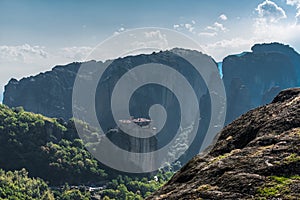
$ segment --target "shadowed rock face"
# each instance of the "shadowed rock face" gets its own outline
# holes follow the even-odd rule
[[[289,46],[276,43],[267,44],[254,45],[251,52],[244,53],[243,55],[235,55],[226,57],[223,61],[223,78],[226,90],[227,96],[228,110],[226,118],[226,124],[231,122],[242,114],[253,108],[270,103],[275,96],[281,90],[293,87],[299,87],[300,74],[299,72],[300,66],[300,55],[291,48]]]
[[[198,198],[209,199],[236,199],[265,198],[270,199],[274,198],[283,199],[287,198],[292,199],[300,199],[300,181],[300,89],[289,89],[281,92],[276,97],[271,104],[251,110],[237,119],[227,126],[219,133],[219,137],[217,142],[206,155],[200,155],[195,157],[189,162],[178,172],[173,177],[168,183],[147,199],[194,199]]]
[[[276,43],[269,44],[254,45],[251,52],[233,56],[229,56],[225,58],[222,65],[223,79],[227,97],[227,103],[226,124],[231,122],[242,114],[253,108],[270,103],[279,91],[292,87],[300,86],[300,55],[288,46]],[[66,120],[72,117],[72,91],[77,72],[82,63],[72,63],[65,66],[56,66],[51,71],[32,77],[24,78],[19,81],[13,79],[5,86],[5,90],[3,103],[11,107],[23,106],[25,110],[42,114],[49,117],[62,118]],[[166,65],[178,67],[179,71],[188,78],[200,102],[200,109],[201,121],[199,133],[182,160],[184,162],[199,152],[205,134],[207,130],[211,115],[210,102],[210,95],[216,94],[209,94],[206,86],[203,80],[189,69],[189,64],[183,59],[173,54],[174,50],[146,55],[131,56],[117,59],[113,61],[109,70],[105,73],[100,85],[97,89],[96,98],[96,107],[98,114],[99,121],[101,121],[105,132],[116,126],[111,114],[111,94],[115,84],[123,74],[133,67],[139,65],[151,62],[156,63],[161,63]],[[176,99],[172,93],[166,89],[159,88],[159,85],[149,85],[137,90],[134,94],[129,106],[131,114],[135,117],[141,117],[150,118],[148,114],[150,106],[154,104],[160,104],[166,107],[168,112],[167,126],[163,129],[161,136],[158,139],[158,147],[165,146],[175,134],[178,127],[174,126],[179,120],[179,111]],[[191,56],[199,57],[203,59],[210,59],[210,57],[195,51],[176,49],[182,53]],[[83,64],[90,66],[91,64],[95,69],[103,67],[105,63],[92,61]],[[94,72],[83,77],[84,81],[87,82],[97,79]],[[184,89],[181,93],[185,96],[189,95]],[[183,119],[188,122],[194,119]],[[81,97],[87,99],[88,94]],[[86,110],[86,113],[91,113],[91,110]],[[216,82],[213,78],[211,82]],[[187,122],[185,126],[190,126]]]
[[[213,67],[217,68],[216,63],[208,56],[196,51],[179,49],[173,49],[173,50],[146,55],[130,56],[106,62],[111,64],[108,69],[104,71],[103,75],[100,80],[97,76],[100,73],[92,73],[88,72],[81,76],[81,81],[88,85],[92,85],[92,83],[99,80],[97,89],[95,94],[87,88],[87,92],[79,98],[95,98],[96,105],[91,109],[96,108],[98,120],[101,124],[101,128],[106,132],[117,126],[113,118],[111,106],[112,91],[120,78],[127,72],[136,66],[151,63],[157,63],[172,67],[185,77],[193,89],[199,101],[200,112],[199,132],[189,150],[182,158],[183,163],[187,161],[199,152],[209,124],[210,114],[210,96],[206,85],[203,79],[197,72],[193,66],[179,55],[184,54],[205,63],[210,62]],[[42,73],[33,77],[24,78],[19,81],[13,79],[5,86],[4,103],[10,107],[23,106],[25,110],[45,115],[51,117],[62,118],[66,120],[73,117],[72,110],[72,91],[76,76],[80,67],[88,67],[92,70],[98,71],[108,64],[100,62],[91,61],[84,63],[72,63],[68,65],[54,67],[51,72]],[[158,141],[157,148],[162,147],[169,143],[176,133],[179,128],[184,129],[191,126],[195,119],[189,116],[185,117],[182,121],[183,126],[179,127],[181,121],[178,100],[171,90],[160,85],[156,84],[149,84],[137,89],[131,97],[129,106],[130,114],[135,117],[150,118],[149,113],[150,107],[155,104],[160,104],[165,108],[167,115],[166,123],[157,137]],[[173,83],[180,90],[182,95],[188,98],[192,95],[188,91],[179,88],[183,86]],[[215,83],[216,77],[220,76],[217,72],[207,81]],[[139,77],[132,73],[133,83],[135,80],[143,80],[147,77]],[[197,109],[188,104],[184,107],[194,113]],[[164,77],[172,83],[175,81],[170,77]],[[84,110],[88,117],[92,110]],[[122,137],[119,137],[116,142],[122,141]]]
[[[300,66],[299,68],[300,58],[299,53],[298,53],[292,48],[290,46],[277,43],[271,43],[267,44],[258,44],[254,45],[251,49],[254,53],[267,53],[276,52],[287,56],[290,60],[296,67],[296,71],[298,79],[297,80],[297,84],[299,84],[300,82]]]
[[[278,92],[284,89],[300,86],[300,55],[293,49],[287,45],[276,43],[258,44],[252,47],[252,52],[245,52],[239,55],[234,55],[226,57],[223,61],[222,68],[223,79],[227,95],[227,107],[226,125],[242,114],[253,108],[271,102]],[[75,78],[81,63],[72,63],[65,66],[60,66],[54,67],[51,71],[32,77],[24,78],[19,81],[12,79],[5,87],[3,103],[11,107],[23,106],[26,110],[52,117],[63,118],[67,120],[72,117],[72,91]],[[107,89],[106,92],[98,95],[102,102],[109,102],[109,93],[112,89],[113,83],[118,75],[127,70],[134,65],[145,63],[151,61],[164,63],[167,65],[180,65],[185,66],[182,60],[171,55],[167,52],[161,52],[156,54],[132,56],[124,58],[117,59],[113,62],[116,67],[109,71],[110,74],[102,84]],[[144,116],[146,109],[140,108],[144,105],[132,105],[138,109],[133,109],[133,114],[137,117]],[[151,93],[141,93],[137,92],[137,99],[141,100],[151,101]],[[194,84],[204,96],[206,92],[206,87],[201,83],[194,80]],[[106,104],[97,105],[103,116],[106,116],[107,108]],[[92,61],[88,63],[93,63],[101,67],[104,63]],[[193,74],[187,73],[191,79],[198,78]],[[106,121],[107,126],[113,126],[109,120]],[[186,54],[191,54],[192,51],[186,50]],[[152,94],[157,97],[163,95],[163,94]],[[198,53],[198,56],[203,57],[203,54]],[[91,74],[89,78],[93,78]]]
[[[72,109],[71,105],[72,99],[72,91],[74,82],[76,75],[81,63],[72,63],[65,66],[57,66],[52,69],[52,71],[41,73],[38,75],[26,78],[24,78],[19,81],[15,79],[11,79],[5,88],[3,103],[11,107],[15,107],[22,106],[25,110],[30,111],[36,113],[42,114],[49,117],[64,118],[66,121],[72,117]]]

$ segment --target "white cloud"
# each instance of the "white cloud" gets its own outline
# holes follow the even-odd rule
[[[212,55],[214,59],[216,59],[218,61],[222,61],[223,58],[228,55],[240,53],[244,51],[250,50],[250,48],[255,42],[256,41],[252,38],[246,38],[248,39],[242,38],[235,38],[233,39],[225,39],[217,41],[218,42],[211,43],[204,45],[201,46],[207,54]]]
[[[86,57],[90,54],[93,49],[92,47],[82,46],[83,47],[79,47],[73,46],[75,47],[65,47],[60,49],[60,54],[64,57],[70,59],[74,61],[84,61]]]
[[[165,39],[163,40],[167,39],[165,37],[165,35],[164,35],[159,31],[161,30],[155,30],[157,31],[153,31],[145,32],[145,37],[148,39]]]
[[[122,32],[126,31],[126,28],[122,27],[121,26],[118,30],[113,33],[113,35],[117,35],[121,33]]]
[[[257,6],[256,10],[258,13],[259,18],[256,19],[253,25],[253,34],[258,41],[263,42],[270,42],[277,41],[285,43],[290,43],[295,42],[299,43],[300,41],[298,37],[300,30],[300,25],[293,23],[283,21],[279,22],[280,18],[281,19],[287,18],[284,10],[278,6],[274,2],[267,0]],[[300,10],[300,0],[287,0],[287,4],[289,5],[296,6]]]
[[[122,27],[117,30],[120,32],[122,32],[126,30],[124,29],[126,28]]]
[[[213,37],[217,36],[219,32],[227,32],[228,30],[222,23],[216,22],[212,25],[208,26],[203,29],[205,30],[200,32],[199,31],[198,36]],[[228,20],[227,19],[227,16],[225,14],[221,14],[218,18],[224,21]]]
[[[244,51],[250,50],[251,46],[257,43],[261,43],[278,42],[289,44],[300,44],[299,31],[300,33],[300,25],[298,24],[283,21],[283,22],[273,22],[266,20],[260,20],[256,19],[252,25],[249,30],[249,34],[242,36],[237,36],[236,38],[226,39],[220,39],[216,42],[209,42],[202,46],[206,53],[212,55],[215,59],[219,61],[223,59],[227,55],[240,53]]]
[[[295,18],[296,16],[297,22],[300,18],[300,0],[288,0],[286,1],[287,5],[296,6],[297,12]]]
[[[45,47],[37,46],[32,46],[28,44],[23,44],[25,45],[10,46],[6,45],[0,46],[0,55],[1,61],[13,62],[14,61],[19,61],[27,63],[31,63],[34,59],[38,58],[39,59],[44,59],[48,57],[48,53],[45,51]]]
[[[216,26],[219,30],[224,31],[228,30],[224,27],[224,25],[223,24],[216,22],[214,24],[215,28]]]
[[[252,39],[235,38],[233,39],[226,40],[228,39],[226,39],[218,41],[217,42],[206,45],[204,46],[207,48],[214,48],[212,49],[219,48],[226,48],[224,49],[231,47],[229,48],[242,46],[244,45],[248,45],[254,42],[253,41]]]
[[[133,48],[133,49],[137,49],[142,48],[140,49],[147,48],[158,47],[161,49],[166,49],[168,46],[168,41],[165,34],[164,34],[159,30],[155,30],[157,31],[152,31],[144,32],[145,36],[145,38],[141,38],[143,39],[138,41],[138,40],[131,44]]]
[[[269,0],[265,0],[265,1],[258,5],[256,9],[255,10],[257,11],[258,15],[259,18],[256,20],[270,22],[272,23],[277,22],[282,19],[287,18],[285,11],[275,3]]]
[[[244,51],[250,50],[251,46],[257,43],[272,42],[278,41],[279,42],[291,44],[292,43],[299,42],[300,44],[300,39],[298,39],[298,34],[300,31],[300,25],[295,24],[291,24],[284,21],[280,21],[280,19],[286,18],[285,11],[270,0],[267,0],[257,6],[256,10],[258,14],[258,17],[254,19],[254,23],[249,28],[249,34],[242,36],[237,36],[233,38],[229,39],[223,39],[218,37],[219,41],[213,42],[208,42],[202,46],[206,53],[212,55],[216,60],[220,61],[226,56],[232,54],[236,54],[240,53]],[[222,31],[226,31],[226,28],[220,23],[216,22],[214,25],[206,27],[206,30],[212,31],[218,33]],[[213,33],[209,34],[205,32],[199,34],[200,36],[205,35],[209,36],[209,35],[213,36]]]
[[[219,16],[219,20],[220,19],[224,21],[225,21],[229,18],[224,14],[222,14]]]
[[[191,23],[178,24],[174,24],[173,27],[173,29],[180,31],[185,30],[189,32],[194,34],[196,33],[195,30],[195,26],[193,26],[197,23],[193,20],[192,19]]]
[[[294,5],[298,6],[300,4],[300,0],[288,0],[286,1],[287,5],[289,5],[296,6]]]
[[[299,35],[300,29],[300,25],[296,24],[275,24],[261,23],[258,23],[254,24],[254,35],[261,40],[264,40],[265,42],[278,41],[286,43],[291,43],[300,42]]]
[[[187,23],[186,25],[185,23],[185,27],[189,32],[194,33],[194,29],[195,29],[192,24]]]
[[[50,53],[45,50],[45,47],[39,46],[34,46],[27,44],[22,45],[12,46],[6,45],[0,46],[0,61],[3,63],[23,63],[27,64],[48,63],[53,59],[57,59],[62,62],[75,61],[83,61],[86,56],[91,52],[93,48],[84,46],[80,47],[65,47],[60,49],[55,52]]]
[[[207,26],[205,29],[205,30],[220,31],[224,32],[228,31],[228,29],[224,27],[224,25],[220,23],[216,22],[211,26]]]
[[[212,37],[217,36],[217,32],[201,32],[197,34],[200,36]]]
[[[217,61],[221,61],[224,57],[228,55],[241,53],[241,52],[250,50],[253,45],[257,43],[264,43],[277,42],[289,44],[300,44],[299,31],[300,33],[300,25],[296,24],[292,24],[284,23],[286,24],[274,23],[259,23],[255,22],[249,32],[249,36],[242,36],[234,38],[228,39],[221,39],[216,42],[209,42],[205,45],[201,46],[207,54],[212,55]]]

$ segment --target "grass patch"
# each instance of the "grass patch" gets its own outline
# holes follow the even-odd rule
[[[268,177],[269,181],[262,187],[257,190],[257,192],[260,196],[265,197],[271,197],[286,196],[289,194],[290,190],[290,184],[292,184],[294,180],[300,180],[300,176],[284,177],[274,176]]]
[[[299,156],[295,153],[293,153],[291,154],[285,158],[283,159],[285,160],[283,160],[285,164],[287,164],[300,161],[300,156]]]
[[[212,164],[221,160],[230,156],[232,153],[230,152],[231,153],[227,153],[219,156],[212,159],[209,164]]]

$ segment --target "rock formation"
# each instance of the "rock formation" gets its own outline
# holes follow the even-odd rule
[[[300,55],[289,46],[276,43],[269,44],[254,45],[251,52],[247,52],[241,55],[234,55],[226,57],[223,61],[222,69],[223,71],[223,79],[226,89],[228,110],[226,120],[226,124],[231,122],[242,114],[253,108],[270,103],[271,101],[280,90],[299,86],[300,73],[296,73],[300,70]]]
[[[238,199],[300,199],[300,98],[300,89],[289,89],[281,92],[274,99],[271,104],[251,110],[237,119],[227,126],[219,133],[219,137],[215,145],[210,149],[208,153],[196,156],[179,171],[178,171],[168,183],[147,199]]]
[[[64,66],[56,66],[50,71],[33,76],[24,78],[19,81],[15,79],[11,79],[5,88],[3,103],[11,107],[15,107],[22,106],[26,111],[30,111],[36,113],[42,114],[49,117],[64,118],[66,121],[72,117],[71,111],[72,113],[71,101],[72,103],[72,91],[74,82],[76,75],[81,63],[72,63]]]
[[[227,97],[227,103],[226,124],[253,108],[269,103],[279,91],[292,87],[300,86],[300,55],[289,46],[276,43],[254,45],[252,51],[226,57],[223,62],[218,64],[222,69],[223,79]],[[210,100],[210,95],[218,95],[213,92],[209,94],[204,81],[192,71],[189,63],[173,52],[177,52],[193,57],[197,57],[203,60],[211,59],[210,57],[195,51],[179,49],[145,55],[129,56],[111,61],[109,70],[105,71],[98,85],[95,100],[98,120],[105,132],[116,126],[111,110],[111,95],[115,85],[122,75],[136,66],[148,63],[159,63],[174,67],[189,80],[200,101],[201,119],[197,136],[182,159],[185,162],[199,152],[211,117]],[[56,66],[51,71],[19,80],[13,79],[5,86],[5,90],[3,103],[11,107],[23,106],[25,110],[42,114],[46,116],[60,118],[67,120],[72,117],[72,90],[77,73],[81,65],[92,66],[95,71],[104,67],[106,63],[91,61],[84,63],[72,63],[65,66]],[[162,104],[166,109],[168,116],[165,126],[158,137],[158,148],[164,146],[171,140],[178,129],[180,111],[177,100],[173,93],[159,85],[147,85],[135,91],[130,101],[130,114],[135,117],[149,118],[149,108],[155,104]],[[98,79],[97,73],[88,73],[80,78],[88,84]],[[183,118],[185,122],[182,129],[186,129],[194,119]],[[189,97],[189,94],[185,90],[181,89],[183,95]],[[88,93],[81,98],[90,98]],[[145,77],[132,77],[138,80]],[[191,111],[196,110],[192,107],[187,107]],[[86,113],[91,113],[91,110],[85,110]],[[209,80],[214,83],[216,79]],[[216,62],[214,67],[218,67]]]
[[[245,52],[241,54],[228,56],[223,60],[222,67],[223,80],[226,88],[228,108],[227,111],[226,123],[229,123],[236,118],[250,109],[270,102],[275,96],[280,91],[287,88],[299,86],[300,82],[300,56],[295,50],[288,46],[277,43],[271,43],[269,44],[257,44],[252,47],[252,52]],[[52,117],[63,118],[67,120],[72,117],[72,91],[75,78],[81,63],[72,63],[65,66],[56,66],[51,71],[19,80],[11,79],[5,88],[3,103],[11,107],[23,106],[26,110]],[[105,82],[101,83],[105,86],[105,91],[111,91],[114,83],[119,76],[125,71],[139,64],[146,63],[150,61],[163,63],[167,65],[177,65],[186,66],[183,60],[166,51],[149,55],[144,55],[132,56],[116,59],[113,63]],[[137,117],[142,116],[146,117],[145,114],[146,109],[141,109],[140,105],[132,105],[137,108],[133,112]],[[98,105],[103,116],[107,116],[107,104]],[[139,100],[151,95],[159,96],[156,94],[142,93],[136,95]],[[204,83],[196,83],[202,94],[206,94]],[[100,62],[90,61],[100,68],[104,64]],[[108,98],[109,94],[101,94],[97,95],[102,99]],[[197,78],[189,72],[188,76],[192,79]],[[110,119],[104,123],[112,126]],[[186,54],[192,54],[193,51],[186,50]],[[92,74],[85,77],[93,79]],[[205,56],[199,53],[198,56]]]

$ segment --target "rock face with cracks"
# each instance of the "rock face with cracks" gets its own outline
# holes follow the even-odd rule
[[[300,93],[300,89],[288,89],[279,93],[271,103],[265,106],[257,108],[248,112],[237,119],[227,126],[220,132],[216,143],[207,153],[195,157],[186,164],[181,170],[177,172],[169,182],[158,191],[147,199],[300,199]]]

